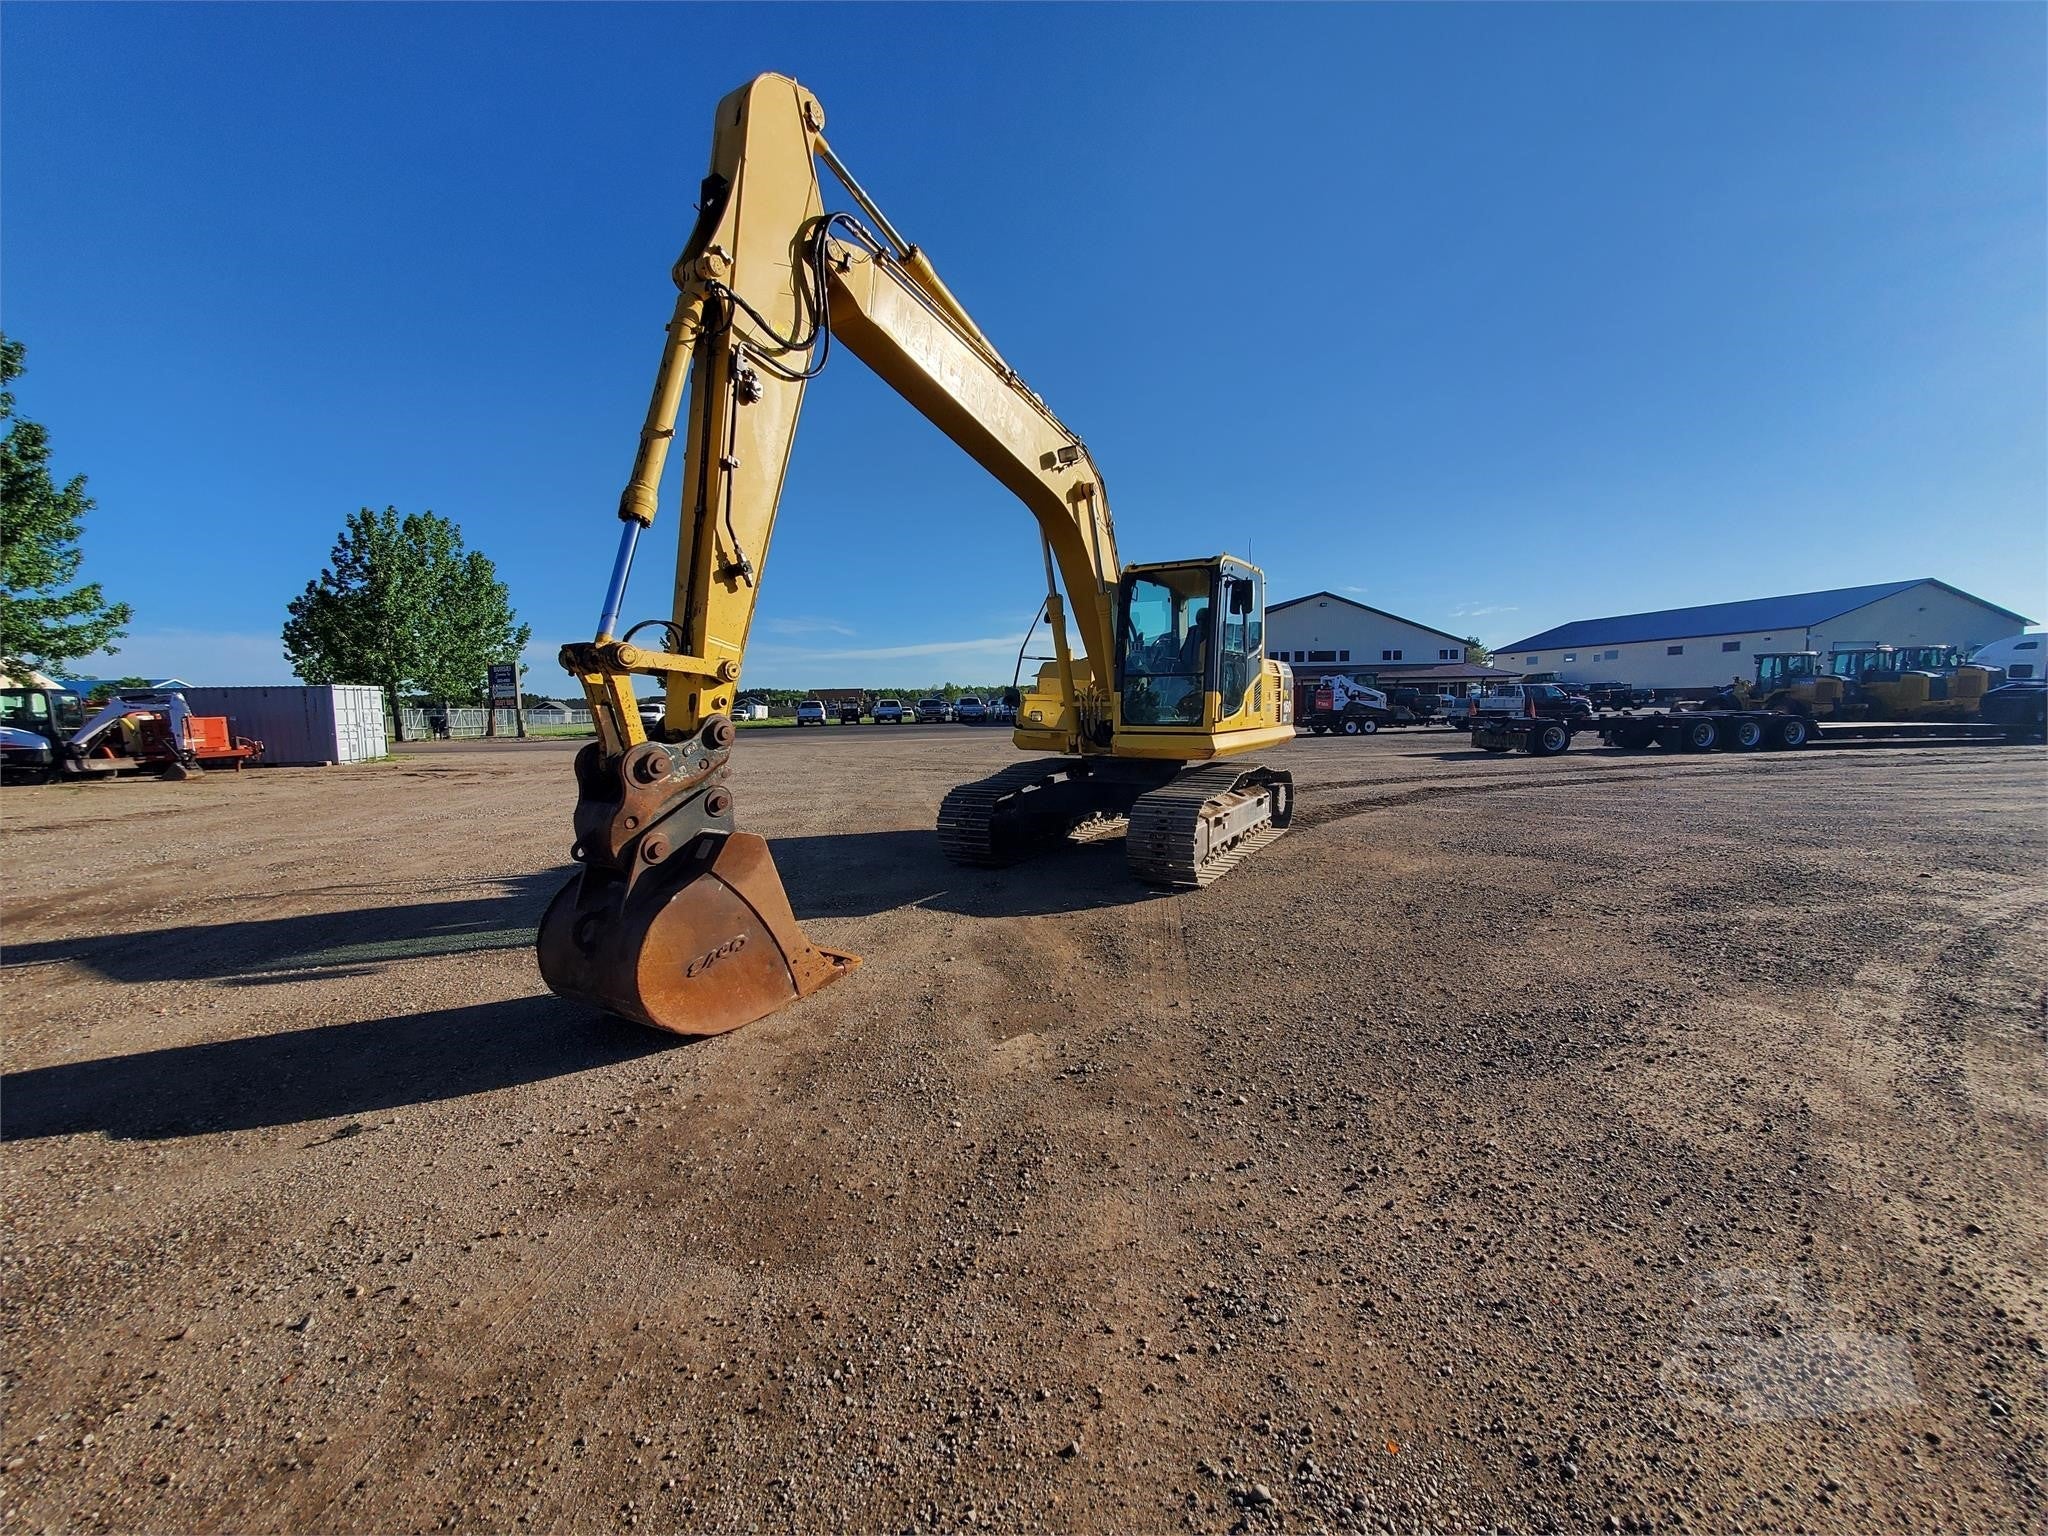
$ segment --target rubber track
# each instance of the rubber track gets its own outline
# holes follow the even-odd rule
[[[1068,759],[1054,757],[1016,764],[990,777],[955,787],[942,801],[936,828],[944,855],[955,864],[998,868],[1015,860],[995,850],[991,833],[996,813],[1006,801],[1030,789],[1059,780],[1068,770]]]
[[[1177,889],[1192,889],[1209,886],[1254,853],[1282,835],[1287,828],[1269,822],[1246,833],[1227,848],[1198,863],[1199,834],[1211,800],[1238,788],[1243,781],[1256,778],[1281,781],[1291,791],[1291,774],[1238,765],[1220,765],[1188,771],[1169,784],[1140,797],[1131,810],[1126,853],[1134,876],[1145,883]]]

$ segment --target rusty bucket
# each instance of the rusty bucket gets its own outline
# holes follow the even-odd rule
[[[765,840],[751,833],[707,833],[631,883],[611,869],[589,866],[556,895],[542,920],[537,951],[544,980],[553,991],[680,1036],[721,1034],[758,1020],[844,977],[859,965],[859,958],[811,945],[796,920]]]

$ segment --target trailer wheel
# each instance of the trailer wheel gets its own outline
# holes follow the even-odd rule
[[[1704,752],[1713,750],[1719,739],[1720,733],[1716,722],[1708,717],[1683,723],[1678,729],[1678,743],[1682,751]]]
[[[1763,723],[1757,720],[1744,718],[1729,722],[1722,734],[1722,744],[1725,749],[1733,751],[1752,751],[1764,746],[1766,734]]]
[[[1769,746],[1780,749],[1797,749],[1809,744],[1812,728],[1806,717],[1794,714],[1785,716],[1775,722],[1769,734]]]
[[[1525,735],[1526,751],[1533,756],[1549,757],[1563,753],[1570,746],[1571,732],[1564,725],[1553,722]]]
[[[1358,728],[1361,733],[1368,734],[1376,733],[1379,727],[1378,719],[1371,717],[1367,717],[1357,722]]]

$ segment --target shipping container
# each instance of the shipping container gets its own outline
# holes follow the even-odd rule
[[[194,714],[227,717],[231,734],[263,741],[264,749],[257,762],[267,765],[326,765],[370,760],[387,755],[385,706],[382,689],[364,685],[189,687],[182,691]]]

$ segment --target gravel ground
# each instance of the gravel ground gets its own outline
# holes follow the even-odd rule
[[[769,835],[808,931],[867,964],[806,1004],[728,1037],[677,1044],[546,996],[528,944],[567,855],[570,743],[437,745],[364,767],[38,789],[0,794],[7,862],[0,1520],[16,1531],[762,1530],[2019,1532],[2044,1508],[2044,977],[2048,977],[2048,759],[2039,748],[1894,748],[1725,757],[1482,758],[1449,733],[1303,741],[1275,756],[1303,786],[1296,830],[1209,892],[1166,898],[1127,884],[1115,838],[1010,872],[960,872],[941,861],[930,825],[944,789],[1012,759],[1006,731],[749,732],[740,745],[741,824]]]

